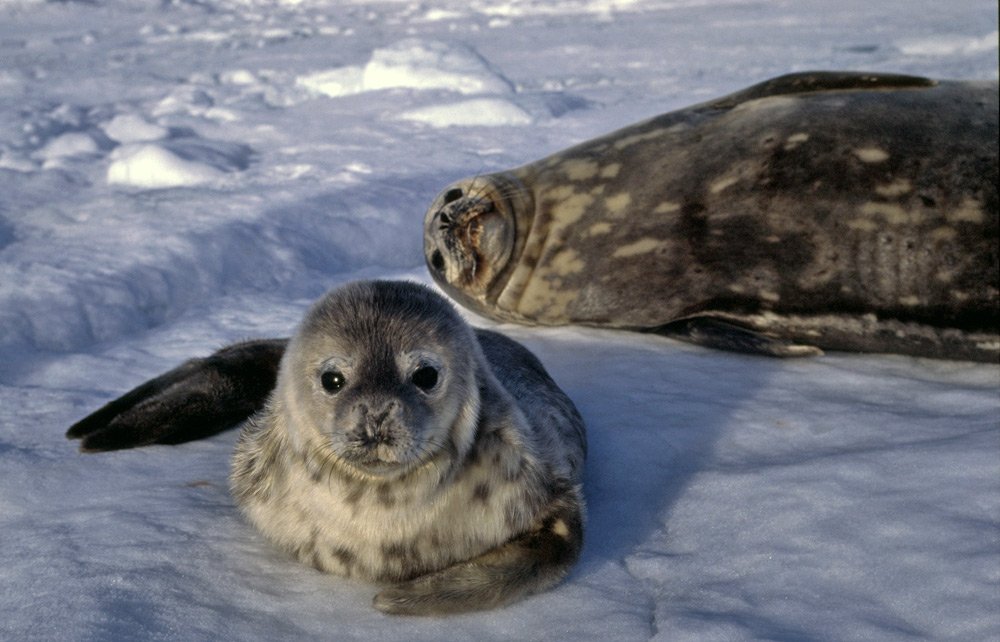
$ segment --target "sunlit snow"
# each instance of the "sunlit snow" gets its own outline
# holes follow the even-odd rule
[[[649,336],[573,328],[539,329],[493,324],[467,313],[472,323],[498,328],[530,346],[577,404],[589,428],[587,543],[579,565],[557,589],[498,611],[437,619],[392,618],[371,609],[375,586],[318,573],[273,550],[238,514],[226,485],[234,432],[184,445],[83,456],[63,435],[69,424],[153,375],[243,337],[287,335],[311,301],[330,286],[360,278],[402,278],[431,282],[422,264],[422,218],[435,194],[454,179],[517,166],[618,127],[788,72],[815,69],[881,70],[944,77],[997,78],[997,4],[988,0],[852,2],[836,0],[456,0],[409,2],[222,0],[216,2],[100,0],[71,2],[0,0],[0,534],[0,638],[7,640],[567,640],[1000,641],[1000,367],[991,365],[845,353],[785,362],[716,352]]]

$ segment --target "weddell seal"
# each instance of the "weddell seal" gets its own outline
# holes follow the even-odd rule
[[[572,403],[528,350],[498,333],[470,328],[443,297],[416,283],[371,281],[354,283],[332,290],[311,308],[282,354],[275,387],[262,410],[244,424],[232,463],[231,487],[238,504],[252,523],[280,548],[323,571],[394,584],[375,595],[375,607],[388,613],[437,614],[495,607],[556,585],[576,562],[582,542],[583,501],[580,488],[586,448],[583,422]],[[150,424],[167,419],[153,414],[193,413],[214,421],[219,413],[176,401],[188,393],[207,393],[228,408],[241,405],[231,398],[235,373],[198,359],[178,369],[187,377],[195,370],[208,374],[185,383],[170,373],[147,385],[135,410],[118,409],[118,415],[144,416]],[[172,410],[164,413],[161,393],[172,395]],[[282,348],[266,342],[265,351]]]
[[[478,313],[497,320],[546,325],[579,324],[655,332],[709,346],[779,356],[818,354],[822,349],[875,352],[996,362],[1000,354],[998,260],[998,86],[996,81],[939,81],[903,75],[820,72],[783,76],[718,99],[655,117],[509,171],[472,177],[448,186],[434,201],[425,217],[425,254],[430,273],[447,294]]]

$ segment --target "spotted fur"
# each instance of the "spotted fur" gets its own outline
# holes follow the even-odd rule
[[[1000,210],[998,206],[998,93],[996,81],[940,81],[904,75],[839,72],[809,72],[779,77],[728,96],[649,119],[512,170],[465,179],[444,189],[425,217],[425,251],[429,271],[448,295],[482,315],[506,321],[547,325],[578,324],[654,332],[704,345],[777,356],[817,355],[823,349],[907,354],[995,362],[1000,358]]]
[[[424,614],[457,612],[495,607],[555,585],[575,563],[581,548],[583,501],[579,490],[586,445],[582,421],[572,404],[527,350],[501,335],[468,327],[445,300],[419,284],[359,282],[332,291],[311,309],[284,353],[276,388],[263,411],[244,425],[233,461],[231,481],[235,498],[252,523],[279,547],[323,571],[395,584],[375,596],[375,608],[392,613]],[[415,370],[431,366],[437,377],[416,378]]]

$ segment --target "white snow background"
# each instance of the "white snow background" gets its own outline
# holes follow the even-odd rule
[[[786,362],[717,352],[649,336],[581,329],[498,328],[531,347],[578,406],[588,426],[590,449],[585,481],[589,510],[586,549],[578,566],[560,587],[503,610],[445,618],[415,619],[380,615],[369,606],[376,586],[318,573],[274,550],[237,514],[226,480],[235,431],[200,442],[95,455],[81,455],[63,433],[71,423],[151,376],[239,338],[288,335],[309,303],[331,285],[371,276],[429,281],[422,258],[422,217],[433,196],[455,178],[513,167],[637,120],[717,96],[782,73],[813,69],[881,70],[945,77],[997,78],[997,8],[994,0],[459,0],[399,2],[223,0],[44,2],[0,0],[0,638],[7,640],[552,640],[1000,641],[1000,367],[890,356],[837,354]]]

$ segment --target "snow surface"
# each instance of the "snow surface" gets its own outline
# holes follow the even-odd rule
[[[334,284],[372,276],[430,281],[422,266],[421,217],[436,192],[460,177],[512,167],[634,121],[728,92],[781,73],[809,69],[885,70],[945,77],[997,78],[997,9],[993,0],[532,0],[412,2],[220,0],[215,2],[98,0],[50,3],[0,0],[0,533],[0,638],[7,640],[651,640],[1000,640],[1000,370],[995,366],[872,355],[778,361],[709,351],[652,337],[583,329],[500,328],[534,349],[582,411],[589,430],[587,543],[580,564],[559,588],[500,611],[440,619],[392,618],[371,610],[372,585],[320,574],[276,552],[240,518],[228,493],[226,475],[235,433],[180,446],[83,456],[62,434],[72,422],[152,375],[239,338],[287,335],[310,301]]]

